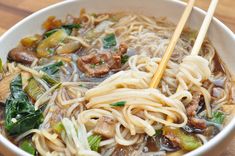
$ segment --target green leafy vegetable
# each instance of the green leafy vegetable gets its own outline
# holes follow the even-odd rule
[[[11,96],[13,99],[20,99],[26,101],[28,101],[28,98],[26,94],[22,89],[22,79],[21,75],[19,75],[11,82],[10,86]]]
[[[211,121],[218,124],[222,124],[225,118],[225,114],[224,113],[220,111],[217,111],[212,113],[212,117]]]
[[[123,107],[126,103],[126,101],[121,101],[111,104],[110,105],[114,107],[117,107],[115,106],[119,107]]]
[[[121,63],[124,64],[128,61],[129,57],[128,55],[122,55],[121,58]]]
[[[47,38],[56,32],[61,29],[65,30],[65,31],[69,36],[71,33],[73,28],[79,29],[80,27],[81,29],[81,25],[79,24],[66,24],[68,25],[64,25],[58,28],[50,30],[44,33],[44,37]]]
[[[41,71],[44,72],[42,78],[43,79],[48,83],[53,86],[56,84],[60,83],[59,82],[58,79],[59,81],[59,71],[61,66],[63,66],[63,62],[62,61],[58,61],[60,62],[57,62],[53,64],[51,64],[42,68]]]
[[[109,49],[115,46],[116,46],[117,42],[116,43],[116,38],[114,33],[113,33],[106,35],[103,39],[103,48],[105,49]]]
[[[73,29],[76,28],[77,29],[81,28],[81,25],[79,24],[68,24],[66,25],[62,25],[64,26],[60,27],[66,31],[68,35],[70,35]]]
[[[159,130],[155,130],[155,132],[154,136],[158,136],[162,135],[163,132],[162,129],[157,129]]]
[[[66,24],[68,25],[63,25],[62,28],[71,29],[76,28],[77,29],[81,28],[81,25],[79,24]]]
[[[55,53],[54,49],[49,48],[48,50],[47,50],[49,54],[54,54]]]
[[[202,144],[199,138],[198,139],[195,135],[191,134],[188,134],[183,131],[182,130],[178,128],[164,127],[163,130],[163,135],[168,136],[169,136],[169,139],[172,138],[179,140],[179,145],[182,149],[187,151],[191,151],[201,146],[202,146]]]
[[[19,146],[19,147],[30,154],[35,155],[36,151],[36,150],[33,145],[32,142],[31,142],[28,140],[24,140]]]
[[[63,62],[62,61],[58,61],[60,62],[57,62],[53,64],[51,64],[42,68],[41,71],[42,71],[48,74],[49,75],[53,76],[53,75],[57,74],[60,69],[61,66],[63,66]]]
[[[22,87],[22,79],[20,75],[19,75],[11,82],[10,86],[11,94],[6,101],[5,106],[5,120],[4,125],[7,132],[11,135],[18,135],[22,133],[31,129],[36,128],[40,125],[43,119],[43,116],[41,110],[35,110],[33,105],[32,104],[29,100],[26,94],[23,92]]]
[[[57,31],[59,30],[57,29],[53,29],[51,30],[50,30],[44,33],[45,38],[47,38],[53,34]]]
[[[90,146],[91,150],[96,151],[98,151],[100,142],[101,142],[101,136],[97,135],[92,135],[88,137],[88,142]]]
[[[39,82],[38,82],[33,78],[32,77],[29,81],[29,82],[25,88],[25,92],[32,98],[35,100],[37,100],[45,91],[45,90]]]

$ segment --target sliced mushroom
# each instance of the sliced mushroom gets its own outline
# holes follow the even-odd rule
[[[103,117],[99,118],[93,132],[97,134],[99,134],[103,136],[104,137],[108,138],[112,138],[115,134],[115,123],[116,123],[112,118],[105,116],[101,116]]]
[[[37,58],[34,52],[29,51],[25,48],[21,47],[18,47],[13,49],[9,52],[8,57],[8,59],[24,64],[28,64],[28,65],[32,64],[35,59],[37,59]]]

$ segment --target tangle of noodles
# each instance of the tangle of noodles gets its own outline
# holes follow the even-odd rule
[[[163,131],[166,126],[183,131],[185,135],[190,134],[195,138],[199,140],[200,144],[205,144],[212,136],[208,136],[203,132],[214,126],[215,132],[222,129],[222,124],[213,123],[211,119],[215,112],[223,110],[223,106],[233,103],[231,99],[231,85],[229,75],[219,62],[214,48],[209,41],[205,40],[198,56],[190,54],[195,38],[195,32],[186,27],[178,42],[158,88],[149,88],[150,81],[159,64],[176,26],[163,18],[158,19],[142,15],[122,13],[108,14],[89,14],[81,10],[80,18],[76,18],[70,15],[67,16],[63,29],[74,24],[80,24],[80,28],[72,29],[59,44],[54,47],[47,47],[47,51],[53,49],[55,53],[49,56],[35,59],[30,66],[19,63],[6,63],[3,67],[3,79],[9,75],[21,73],[23,88],[24,92],[31,78],[45,91],[38,98],[31,100],[36,110],[42,110],[43,120],[39,127],[28,130],[14,138],[15,142],[20,145],[23,140],[30,138],[39,155],[52,156],[71,156],[75,155],[92,156],[102,155],[106,156],[123,154],[130,155],[165,155],[170,151],[178,151],[181,147],[177,139],[172,138],[165,134],[157,135],[157,131]],[[83,63],[90,62],[84,59],[90,58],[99,60],[104,57],[110,57],[93,64],[87,64],[83,67],[89,72],[96,72],[95,70],[105,69],[105,74],[97,77],[89,75],[80,68],[83,64],[78,64],[78,59],[83,58]],[[41,69],[55,64],[59,60],[64,62],[58,70],[55,78]],[[97,127],[101,126],[100,121],[105,119],[111,122],[101,130],[113,129],[112,135],[107,136],[97,132]],[[104,46],[104,37],[114,33],[116,46],[107,50]],[[109,64],[115,58],[121,62],[124,56],[128,54],[128,61],[122,63],[120,68],[111,68]],[[99,151],[92,146],[90,138],[96,135],[99,137]],[[160,144],[157,151],[151,151],[148,145],[151,139]],[[58,31],[61,27],[53,27],[62,21],[48,20],[51,29]],[[44,75],[48,74],[50,78],[55,79],[56,84],[52,85],[45,80]],[[123,42],[127,48],[124,54],[117,56]],[[57,52],[63,48],[67,50],[64,55]],[[37,45],[48,37],[42,35]],[[162,148],[163,141],[167,141],[167,147]],[[6,132],[1,128],[1,133],[7,136]],[[59,125],[59,131],[54,128]],[[193,124],[195,118],[198,122]],[[197,94],[199,98],[195,98]]]

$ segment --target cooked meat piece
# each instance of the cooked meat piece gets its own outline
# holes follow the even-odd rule
[[[106,116],[101,116],[103,117],[99,118],[93,132],[97,134],[99,134],[103,136],[104,137],[108,138],[112,138],[115,134],[115,126],[116,122],[111,118]]]
[[[197,128],[202,129],[206,128],[206,124],[204,119],[196,118],[195,116],[199,107],[200,99],[202,94],[199,92],[193,92],[193,97],[191,103],[186,107],[186,111],[189,118],[188,123],[194,127]]]
[[[22,47],[18,47],[13,49],[9,52],[8,57],[9,59],[23,64],[28,64],[28,65],[32,64],[35,59],[37,58],[35,53],[32,52],[27,50],[27,49]]]
[[[118,54],[121,55],[125,54],[127,51],[128,47],[125,43],[121,43],[119,47],[119,49]]]
[[[201,94],[200,92],[193,92],[193,94],[191,95],[193,95],[191,103],[190,102],[186,108],[187,114],[189,116],[195,116],[196,114],[196,112],[198,108],[200,100]]]
[[[207,128],[206,127],[206,123],[204,119],[202,119],[194,117],[190,117],[188,122],[190,122],[188,123],[196,128],[203,129]]]
[[[114,53],[106,52],[95,54],[91,54],[84,56],[80,57],[77,61],[78,67],[81,71],[93,77],[99,77],[106,74],[111,70],[113,69],[117,69],[121,68],[121,55],[125,53],[126,53],[127,47],[126,45],[122,44],[121,44],[119,48],[118,52]]]
[[[0,90],[0,102],[5,103],[6,100],[10,94],[10,84],[13,79],[18,75],[18,72],[14,72],[16,73],[13,73],[3,78],[0,82],[0,87],[1,85]]]

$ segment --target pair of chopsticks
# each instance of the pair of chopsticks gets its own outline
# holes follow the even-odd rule
[[[160,82],[161,79],[166,68],[168,61],[169,61],[174,49],[177,42],[182,32],[188,18],[193,8],[195,1],[196,0],[189,0],[189,1],[177,26],[172,37],[159,65],[150,83],[150,88],[156,88]],[[217,5],[218,4],[218,0],[211,0],[211,1],[206,17],[205,17],[196,39],[195,43],[191,52],[191,55],[198,55],[199,52],[207,32]]]

